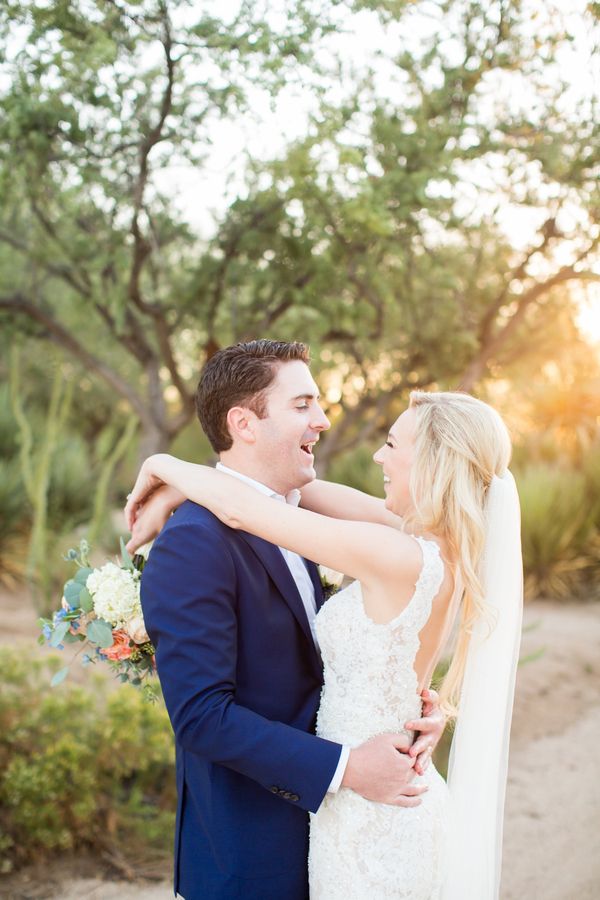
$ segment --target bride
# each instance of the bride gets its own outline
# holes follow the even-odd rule
[[[158,453],[144,462],[126,508],[133,548],[157,532],[147,513],[151,494],[165,484],[207,508],[232,529],[242,529],[350,576],[354,581],[327,601],[317,617],[316,630],[324,661],[324,683],[317,723],[319,736],[353,747],[379,733],[397,731],[420,716],[420,692],[427,687],[455,624],[456,637],[450,665],[439,692],[443,710],[457,721],[452,748],[448,786],[432,764],[415,781],[426,788],[417,807],[403,808],[374,803],[345,788],[327,796],[311,820],[309,867],[311,900],[364,900],[368,897],[413,900],[488,900],[498,897],[504,796],[510,723],[520,631],[522,587],[518,495],[508,467],[511,449],[507,430],[496,410],[467,394],[415,392],[373,460],[383,468],[385,508],[376,499],[343,486],[316,481],[302,489],[301,508],[278,503],[223,473]]]

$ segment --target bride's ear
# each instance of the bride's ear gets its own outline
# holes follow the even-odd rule
[[[228,411],[227,418],[227,425],[233,441],[240,440],[247,444],[254,444],[256,441],[256,414],[247,408],[241,407],[233,407]]]

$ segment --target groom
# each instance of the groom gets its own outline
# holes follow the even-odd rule
[[[250,534],[229,529],[207,510],[187,500],[176,510],[155,542],[142,578],[142,603],[147,630],[155,646],[157,666],[176,741],[178,801],[175,846],[175,891],[188,900],[303,900],[307,899],[308,811],[316,811],[327,792],[347,787],[376,802],[416,805],[421,789],[411,784],[414,771],[405,753],[407,740],[401,735],[381,735],[353,750],[315,736],[314,729],[322,682],[322,664],[313,624],[323,597],[316,565]],[[308,368],[308,349],[302,344],[260,340],[225,348],[212,357],[203,370],[197,394],[198,416],[224,470],[283,502],[298,502],[298,489],[314,479],[312,447],[329,423],[319,404],[317,388]],[[441,730],[434,716],[429,724],[430,745]]]

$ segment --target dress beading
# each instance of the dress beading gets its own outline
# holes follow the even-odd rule
[[[423,553],[423,565],[411,600],[399,615],[385,625],[373,622],[365,613],[360,582],[354,582],[331,598],[317,615],[316,630],[324,662],[324,682],[317,722],[317,735],[353,747],[380,733],[407,733],[403,723],[421,716],[421,704],[414,665],[419,647],[419,633],[430,616],[433,601],[443,581],[444,568],[436,542],[416,537]],[[309,867],[311,900],[378,900],[385,897],[400,900],[435,900],[439,896],[441,860],[446,817],[447,789],[444,781],[431,763],[424,776],[416,776],[413,783],[426,783],[429,788],[418,807],[404,808],[371,802],[343,787],[335,794],[327,794],[317,813],[311,816]]]

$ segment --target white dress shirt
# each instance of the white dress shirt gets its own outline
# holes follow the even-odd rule
[[[300,555],[288,549],[279,547],[296,585],[304,607],[314,642],[318,652],[319,647],[316,635],[315,624],[317,610],[313,583],[304,561]],[[245,475],[230,468],[219,462],[216,466],[218,470],[237,478],[264,494],[279,501],[297,506],[300,501],[300,490],[293,490],[286,496],[279,494],[267,486]],[[335,793],[339,789],[348,761],[350,750],[348,746],[343,746],[338,763],[327,792]]]

